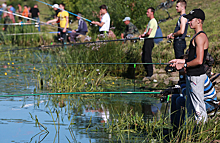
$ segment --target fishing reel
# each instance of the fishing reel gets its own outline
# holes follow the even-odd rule
[[[162,96],[160,99],[161,104],[162,103],[167,102],[168,96],[168,95],[173,94],[180,94],[181,92],[181,87],[178,85],[173,86],[175,87],[171,87],[161,92]]]
[[[174,67],[169,66],[171,65],[167,65],[165,68],[165,70],[167,73],[176,72],[178,70]]]

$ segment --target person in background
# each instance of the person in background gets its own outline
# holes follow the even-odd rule
[[[124,33],[121,34],[121,37],[122,39],[127,38],[131,38],[135,36],[133,35],[139,35],[140,34],[137,28],[134,24],[130,22],[131,18],[129,17],[125,17],[123,20],[124,24],[125,22],[126,27]]]
[[[29,11],[27,5],[24,5],[24,9],[22,13],[22,17],[23,16],[28,18],[29,14]],[[28,21],[26,20],[28,19],[24,18],[26,22]]]
[[[59,7],[61,10],[58,14],[57,17],[58,15],[58,17],[52,20],[49,20],[47,23],[47,24],[55,22],[59,20],[60,19],[61,36],[61,38],[60,38],[65,45],[66,37],[66,33],[69,27],[69,13],[63,9],[65,9],[65,4],[61,3]]]
[[[148,24],[146,29],[145,30],[144,34],[140,35],[139,38],[143,38],[146,37],[150,38],[154,38],[157,30],[158,25],[156,19],[154,17],[155,9],[153,7],[149,7],[147,10],[147,17],[151,18]],[[154,40],[152,39],[146,39],[145,38],[144,43],[142,50],[142,62],[145,63],[152,63],[152,55],[151,57],[153,46],[154,48]],[[153,65],[151,64],[144,64],[145,70],[147,73],[146,77],[143,78],[143,81],[149,80],[153,74]]]
[[[59,5],[58,4],[54,4],[52,7],[54,10],[56,14],[55,14],[54,18],[57,19],[58,17],[58,21],[56,21],[58,27],[58,31],[57,36],[59,40],[60,38],[61,33],[60,35],[61,31],[59,27],[60,27],[60,20],[58,16],[59,11],[60,13]]]
[[[171,33],[166,37],[169,39],[174,39],[174,43],[173,43],[175,55],[175,58],[178,59],[184,54],[184,50],[186,47],[186,43],[185,39],[187,32],[188,26],[188,22],[186,18],[184,17],[185,13],[186,5],[187,7],[187,2],[184,0],[178,0],[176,6],[176,10],[180,15],[180,16],[177,23],[173,33]]]
[[[38,6],[36,3],[32,9],[31,7],[30,13],[32,18],[36,20],[37,20],[38,24],[38,30],[40,33],[40,22],[39,18],[40,12],[38,8]]]
[[[18,3],[18,8],[17,13],[21,15],[22,13],[22,7],[20,3]]]
[[[4,20],[4,24],[5,24],[3,28],[2,29],[3,31],[7,31],[8,25],[6,25],[12,23],[12,21],[10,17],[8,16],[11,14],[7,13],[4,13],[4,17],[3,15]],[[14,16],[13,15],[13,17],[14,17]]]
[[[3,13],[4,12],[0,11],[0,21],[2,19]],[[0,5],[0,10],[3,10],[2,5]]]
[[[5,10],[7,9],[7,3],[5,1],[2,5],[2,9]]]
[[[14,24],[15,22],[15,18],[13,14],[11,13],[14,13],[10,10],[10,6],[8,6],[8,10],[7,8],[8,12],[11,12],[6,15],[9,16],[9,17]]]
[[[106,5],[102,5],[98,8],[100,8],[100,14],[102,15],[101,22],[101,23],[97,21],[93,21],[90,23],[97,25],[101,27],[99,30],[100,34],[107,34],[109,33],[110,23],[110,17],[107,11],[107,7]]]
[[[70,41],[76,42],[76,37],[81,34],[82,35],[86,35],[86,34],[88,31],[87,25],[85,21],[80,17],[82,16],[79,12],[77,18],[79,20],[78,24],[78,28],[76,30],[72,30],[72,33],[70,33]]]
[[[16,12],[15,8],[11,5],[9,5],[10,7],[10,12],[11,10],[13,14],[14,13]]]

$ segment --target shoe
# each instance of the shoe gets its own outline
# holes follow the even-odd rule
[[[142,81],[150,81],[151,80],[151,76],[147,76],[143,78]]]
[[[59,40],[63,40],[63,38],[61,36],[58,40],[61,41]]]

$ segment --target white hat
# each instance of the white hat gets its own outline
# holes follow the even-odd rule
[[[55,4],[51,7],[54,8],[59,8],[59,5],[57,4]]]
[[[126,20],[130,21],[132,19],[130,17],[126,17],[122,20],[124,21],[128,21]]]

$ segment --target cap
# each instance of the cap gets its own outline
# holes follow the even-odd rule
[[[194,9],[191,11],[190,12],[188,15],[182,16],[184,17],[188,19],[188,20],[192,20],[194,18],[198,18],[202,20],[205,20],[205,13],[200,9]]]
[[[59,8],[59,5],[57,4],[55,4],[51,7],[54,8]]]
[[[126,17],[122,20],[124,21],[128,21],[126,20],[130,21],[132,19],[130,17]]]

